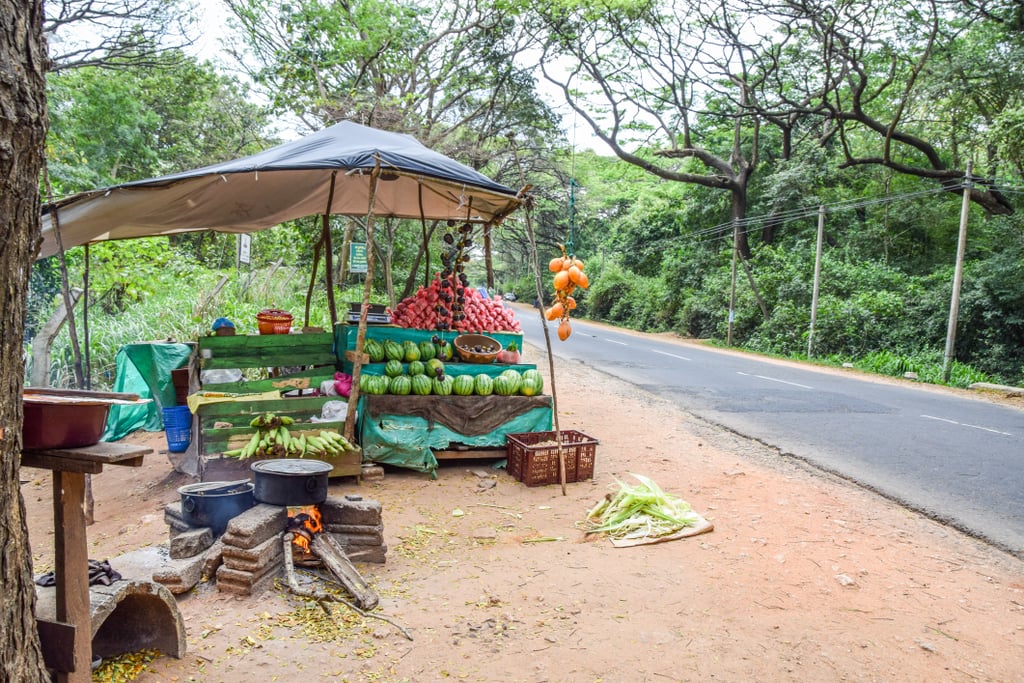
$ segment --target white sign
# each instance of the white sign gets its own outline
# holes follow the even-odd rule
[[[238,253],[238,260],[240,264],[250,264],[251,242],[251,236],[248,234],[239,234]]]

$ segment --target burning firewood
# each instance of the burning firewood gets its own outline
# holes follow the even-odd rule
[[[324,594],[314,589],[305,589],[299,586],[295,573],[294,564],[292,555],[294,544],[294,534],[285,533],[283,538],[284,552],[284,562],[286,579],[290,589],[295,595],[316,601],[326,614],[330,614],[328,602],[340,602],[362,616],[378,619],[392,625],[397,629],[409,640],[413,640],[412,635],[404,628],[385,616],[371,613],[341,598]],[[347,564],[351,566],[343,551],[334,539],[327,534],[316,534],[331,539],[328,543],[333,543]],[[375,592],[366,587],[372,597],[372,606],[366,609],[372,609],[377,606],[379,601]],[[352,570],[358,578],[360,583],[365,584],[353,567]],[[342,581],[343,585],[348,586],[346,582]]]

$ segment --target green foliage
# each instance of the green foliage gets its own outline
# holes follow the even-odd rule
[[[889,351],[871,352],[857,359],[854,363],[855,368],[873,373],[903,378],[908,373],[914,373],[919,381],[931,384],[947,384],[954,387],[967,388],[971,383],[992,381],[989,375],[954,360],[950,366],[950,378],[948,383],[943,380],[943,353],[936,350],[931,350],[908,354],[899,354]]]
[[[264,109],[247,101],[246,89],[232,78],[217,74],[209,64],[201,64],[178,55],[156,68],[110,70],[88,67],[51,74],[47,84],[51,122],[48,137],[48,167],[56,194],[86,190],[197,167],[239,156],[263,147],[261,131],[268,121]]]

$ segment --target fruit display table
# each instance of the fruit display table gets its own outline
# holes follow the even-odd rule
[[[437,468],[439,459],[480,457],[503,458],[507,434],[551,430],[553,420],[552,397],[544,395],[490,395],[458,395],[452,394],[406,395],[360,393],[357,406],[359,418],[357,433],[365,461],[390,464],[433,474]],[[376,324],[366,330],[366,339],[382,343],[388,341],[420,344],[437,338],[450,342],[458,335],[452,332],[444,333]],[[509,369],[521,372],[537,369],[533,364],[475,363],[444,361],[443,374],[449,377],[485,375],[495,379]],[[356,345],[357,327],[339,324],[335,329],[335,348],[345,372],[352,373],[351,353]],[[386,374],[387,362],[371,362],[360,366],[363,377]],[[513,342],[521,348],[521,333],[487,333],[506,347]],[[392,360],[393,372],[409,373],[410,363]]]
[[[21,466],[52,470],[53,477],[55,621],[39,618],[40,635],[45,638],[44,651],[50,665],[57,670],[56,680],[62,682],[91,682],[93,628],[90,601],[91,597],[85,508],[86,492],[86,474],[100,474],[104,465],[141,466],[145,455],[151,453],[153,449],[129,444],[103,442],[90,446],[75,448],[57,448],[22,452]],[[182,653],[184,637],[180,639]],[[180,622],[175,610],[175,618]]]
[[[411,396],[365,395],[359,398],[359,438],[365,460],[395,465],[433,474],[437,470],[439,458],[504,457],[506,434],[552,430],[553,416],[551,396]]]

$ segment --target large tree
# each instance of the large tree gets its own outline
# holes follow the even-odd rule
[[[731,218],[739,222],[746,218],[750,181],[757,168],[763,119],[751,109],[752,79],[743,45],[723,43],[707,28],[712,19],[732,23],[732,16],[715,17],[715,4],[666,0],[662,2],[568,2],[539,5],[538,12],[548,36],[541,67],[547,79],[561,89],[568,105],[619,158],[661,179],[711,188],[728,192]],[[736,247],[744,258],[751,256],[745,232],[739,231]]]
[[[116,69],[154,66],[167,58],[164,53],[193,43],[188,35],[197,15],[189,4],[180,0],[52,0],[45,4],[44,34],[49,43],[51,70],[55,72],[88,66]]]
[[[29,267],[38,248],[40,205],[38,185],[43,161],[47,120],[44,85],[47,56],[42,34],[43,8],[41,0],[16,1],[0,0],[0,75],[0,185],[0,357],[0,511],[0,553],[0,680],[26,682],[50,680],[43,664],[35,620],[35,595],[24,503],[20,492],[18,471],[21,447],[23,365],[22,338],[27,297]]]

